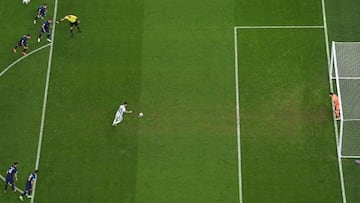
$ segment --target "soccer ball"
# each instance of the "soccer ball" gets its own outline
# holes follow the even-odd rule
[[[138,115],[138,117],[143,117],[144,115],[141,111]]]
[[[22,0],[22,3],[25,4],[29,4],[31,0]]]

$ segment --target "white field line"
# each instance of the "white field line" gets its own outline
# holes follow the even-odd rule
[[[342,166],[341,153],[341,151],[339,151],[339,137],[337,123],[335,119],[335,115],[333,115],[334,117],[334,125],[336,144],[338,160],[339,171],[340,183],[341,191],[343,202],[344,203],[346,203],[345,182],[344,179],[344,174]],[[323,17],[324,31],[325,41],[326,53],[328,61],[328,67],[330,71],[331,64],[330,57],[329,40],[329,36],[327,28],[326,10],[325,5],[325,0],[321,0],[322,13]],[[332,82],[331,78],[332,73],[329,71],[329,75],[330,91],[334,92],[333,82]]]
[[[238,160],[238,176],[239,202],[241,203],[243,202],[242,187],[242,178],[241,149],[240,130],[240,120],[239,101],[239,88],[238,69],[238,59],[237,32],[237,28],[234,28],[234,41],[235,61],[235,80],[236,100],[236,118],[237,136],[237,140]]]
[[[329,77],[330,91],[333,92],[334,90],[333,88],[332,73],[330,73],[331,67],[330,52],[329,45],[329,41],[327,25],[327,21],[325,4],[325,0],[321,0],[322,6],[323,23],[324,27],[324,33],[326,50],[328,63]],[[346,196],[344,179],[343,170],[342,166],[341,153],[339,150],[339,138],[338,131],[337,122],[335,119],[335,115],[333,115],[334,119],[333,120],[334,126],[337,151],[338,160],[339,176],[340,180],[341,188],[343,203],[346,203]]]
[[[43,45],[43,46],[32,51],[26,55],[21,57],[15,61],[7,67],[0,73],[0,77],[4,75],[8,70],[21,61],[27,57],[47,47],[51,45],[51,43],[47,43],[49,44]]]
[[[261,25],[257,26],[235,26],[235,29],[323,29],[324,27],[325,26],[308,25],[302,25],[292,26],[280,25],[268,26],[264,25]]]
[[[49,54],[47,71],[45,88],[44,93],[43,104],[41,120],[39,136],[38,143],[37,153],[36,158],[35,169],[38,169],[40,160],[42,144],[45,120],[45,116],[47,104],[48,92],[50,77],[52,61],[54,42],[55,33],[56,23],[53,23],[51,41],[52,39],[52,41]],[[56,19],[57,13],[58,4],[58,0],[55,0],[53,19]],[[36,190],[36,180],[34,186],[32,193],[31,203],[34,203],[35,196]]]
[[[15,186],[16,191],[22,193],[23,193],[23,190],[22,190]],[[5,183],[5,178],[1,175],[0,174],[0,179],[4,181]]]

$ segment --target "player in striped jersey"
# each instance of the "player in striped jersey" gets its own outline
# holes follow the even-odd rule
[[[5,180],[5,188],[4,192],[6,193],[7,191],[8,185],[11,185],[12,191],[15,192],[16,192],[15,185],[15,181],[19,180],[18,179],[17,175],[18,171],[17,169],[18,163],[19,162],[14,162],[13,165],[8,168],[7,173]]]
[[[27,39],[28,41],[31,37],[30,34],[26,34],[28,35],[23,35],[21,39],[19,41],[17,45],[13,48],[13,52],[15,53],[17,52],[17,48],[22,46],[23,48],[23,50],[21,54],[24,55],[26,55],[26,52],[28,48]]]
[[[37,13],[34,20],[34,24],[36,24],[38,19],[40,18],[42,19],[46,16],[47,12],[47,4],[45,3],[43,4],[38,8]]]
[[[50,35],[50,28],[52,24],[52,22],[53,22],[51,18],[49,19],[45,22],[42,24],[40,32],[38,38],[38,42],[40,42],[42,34],[46,33],[47,35],[47,41],[50,42],[51,42]]]
[[[126,113],[132,113],[132,111],[128,111],[126,110],[127,102],[124,102],[124,103],[120,105],[115,115],[115,117],[113,121],[112,126],[114,126],[114,127],[118,125],[116,124],[119,124],[123,119],[123,114]]]
[[[27,196],[27,198],[31,198],[31,193],[34,187],[35,182],[37,178],[38,170],[36,170],[32,172],[29,176],[26,182],[25,189],[25,190],[19,197],[20,200],[23,201],[24,197]]]

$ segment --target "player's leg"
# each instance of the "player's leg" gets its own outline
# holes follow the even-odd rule
[[[16,192],[15,185],[15,184],[14,180],[10,180],[9,183],[11,186],[13,192]]]
[[[335,114],[337,119],[341,118],[340,117],[340,110],[335,110]]]
[[[37,13],[34,19],[34,24],[36,24],[38,19],[40,18],[40,14],[38,13]]]
[[[112,126],[115,126],[115,123],[117,119],[117,113],[116,113],[112,123]]]
[[[25,193],[24,195],[25,192],[19,196],[19,198],[22,202],[24,199]]]
[[[72,23],[70,23],[70,29],[71,37],[73,37],[73,30],[74,24]]]
[[[19,197],[20,200],[23,201],[24,197],[27,193],[27,190],[25,190]]]
[[[23,47],[23,50],[21,54],[24,56],[28,54],[26,53],[28,48],[27,47]]]
[[[122,121],[122,117],[116,117],[113,121],[112,126],[115,126]]]
[[[22,45],[18,43],[13,49],[13,52],[16,53],[17,52],[17,48]]]
[[[21,195],[21,196],[25,197],[24,196],[28,194],[28,190],[26,188],[26,191],[25,189]]]
[[[47,31],[47,41],[50,42],[51,42],[50,35],[50,31]]]
[[[5,184],[4,192],[6,193],[7,192],[8,184],[9,181],[6,179]]]
[[[112,126],[116,126],[116,124],[120,118],[121,117],[121,113],[117,111],[115,114],[114,120],[113,121]]]
[[[27,195],[26,196],[27,198],[31,198],[32,188],[29,188],[27,191]]]
[[[42,29],[41,29],[39,33],[38,40],[39,43],[41,41],[41,37],[43,33],[44,33]]]
[[[121,116],[116,119],[114,124],[115,126],[120,123],[123,119],[123,117]]]
[[[36,24],[38,19],[38,18],[37,14],[34,19],[33,23]]]
[[[8,185],[11,185],[12,191],[15,192],[16,192],[14,181],[15,180],[7,179],[6,178],[5,184],[5,188],[4,192],[7,192]]]
[[[112,127],[113,125],[114,127],[117,120],[117,118],[115,117],[112,123]]]
[[[71,26],[70,29],[71,37],[73,37],[74,36],[73,31],[73,26]]]
[[[335,106],[335,109],[334,110],[336,118],[339,119],[340,117],[340,110],[339,106]]]
[[[77,28],[78,32],[81,32],[80,25],[79,27],[79,22],[77,21],[76,20],[75,25]]]

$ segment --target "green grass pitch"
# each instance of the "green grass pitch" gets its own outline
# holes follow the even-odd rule
[[[68,22],[56,24],[53,44],[40,50],[17,63],[0,77],[0,173],[3,177],[7,168],[14,161],[20,162],[18,188],[23,189],[27,177],[36,164],[47,71],[51,67],[38,177],[34,202],[53,203],[61,202],[128,203],[250,203],[265,202],[274,203],[343,202],[330,100],[327,96],[329,88],[324,28],[244,29],[240,27],[234,31],[234,26],[297,26],[323,26],[322,0],[287,1],[243,0],[211,0],[207,1],[189,0],[154,1],[138,0],[77,1],[51,0],[48,4],[48,17],[53,17],[57,1],[57,20],[70,12],[80,17],[82,33],[74,32],[74,38],[70,38]],[[23,5],[20,0],[0,1],[1,34],[0,41],[0,72],[21,57],[11,51],[22,35],[28,33],[32,35],[29,52],[48,44],[44,39],[39,44],[36,39],[42,23],[33,24],[34,14],[42,1],[34,0],[28,5]],[[359,41],[358,12],[360,5],[356,0],[325,0],[329,41]],[[347,202],[359,202],[359,168],[353,164],[353,160],[342,160]],[[236,108],[236,83],[239,87],[241,155],[241,194],[239,194],[239,165]],[[133,111],[115,129],[111,124],[116,108],[124,101],[128,102],[128,109]],[[17,194],[0,192],[0,202],[20,202]],[[238,68],[239,80],[235,81],[234,67]],[[145,113],[143,118],[136,117],[139,112]]]

